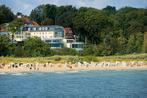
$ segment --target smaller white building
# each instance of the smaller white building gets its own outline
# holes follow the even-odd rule
[[[75,40],[73,39],[65,39],[64,37],[63,42],[65,47],[70,48],[71,48],[71,43],[75,42]]]
[[[84,43],[82,42],[78,42],[74,39],[63,39],[64,45],[65,47],[74,49],[78,51],[82,51],[84,47]]]
[[[74,42],[72,43],[71,44],[71,48],[72,48],[78,51],[82,51],[84,47],[84,43],[82,42]]]

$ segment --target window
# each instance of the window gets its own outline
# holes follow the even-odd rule
[[[33,30],[36,31],[36,27],[34,27]]]
[[[46,42],[51,43],[51,40],[46,40]]]
[[[83,44],[72,44],[72,48],[83,48]]]
[[[50,44],[52,48],[53,47],[58,48],[62,47],[62,44],[60,43],[56,43],[58,44]]]
[[[33,30],[31,27],[30,30]]]
[[[72,40],[67,40],[67,43],[72,43],[74,41]]]
[[[45,27],[46,32],[48,29],[48,27]]]
[[[40,32],[41,31],[41,27],[39,27]]]
[[[45,27],[43,27],[43,30],[45,30]]]
[[[28,31],[32,30],[30,29],[32,28],[28,28]]]
[[[53,40],[53,42],[59,42],[59,40]]]

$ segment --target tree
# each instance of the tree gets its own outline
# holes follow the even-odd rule
[[[134,35],[131,35],[128,41],[127,46],[127,50],[128,48],[127,52],[130,53],[140,53],[142,51],[143,45],[143,37],[144,37],[142,33],[138,33]]]
[[[24,50],[26,51],[26,55],[29,56],[46,56],[52,53],[50,53],[50,48],[48,44],[44,42],[39,38],[37,37],[33,37],[35,38],[30,38],[25,41],[24,44]]]
[[[122,8],[119,10],[117,12],[112,18],[113,18],[114,26],[115,30],[118,29],[116,30],[120,30],[124,31],[122,33],[126,38],[133,33],[136,34],[134,33],[141,32],[145,32],[144,30],[145,26],[145,22],[143,22],[147,19],[145,18],[146,14],[145,16],[146,10],[144,9],[140,9],[129,7],[124,7],[126,8]]]
[[[120,36],[116,39],[118,40],[113,43],[117,43],[117,49],[116,53],[119,54],[126,54],[127,52],[128,47],[127,46],[127,42],[128,42],[126,38],[122,35]]]
[[[47,4],[45,5],[40,5],[33,10],[32,10],[30,15],[31,19],[39,23],[40,24],[42,24],[44,21],[47,22],[45,21],[49,22],[47,21],[52,20],[54,22],[56,16],[56,12],[57,8],[56,5],[53,5]],[[52,21],[51,24],[53,24]]]
[[[73,12],[67,11],[69,12],[66,12],[59,16],[58,17],[56,20],[56,24],[61,25],[65,27],[69,27],[73,28],[73,19],[75,15],[75,13]]]
[[[54,20],[50,18],[47,18],[41,22],[41,25],[54,25]]]
[[[77,12],[77,9],[75,7],[69,6],[61,6],[57,8],[57,13],[55,19],[55,24],[61,25],[65,27],[69,27],[73,28],[73,19],[75,15],[75,12]]]
[[[0,36],[0,56],[5,56],[9,54],[9,49],[10,41],[8,37],[6,36]]]
[[[65,23],[62,24],[62,20],[64,21],[68,20],[69,23],[71,24],[72,21],[69,21],[69,20],[69,16],[71,20],[72,17],[71,17],[76,10],[76,8],[71,6],[62,6],[58,7],[55,5],[45,4],[47,5],[41,5],[32,10],[30,15],[31,19],[37,22],[42,25],[43,24],[44,26],[44,22],[51,20],[55,21],[54,22],[54,24],[63,25],[63,27]],[[69,13],[71,14],[68,14]]]
[[[45,6],[44,4],[43,10],[45,19],[46,18],[50,18],[54,20],[56,16],[57,10],[57,6],[55,5],[46,4]]]
[[[10,31],[12,36],[12,44],[14,40],[14,36],[16,32],[20,32],[21,30],[21,26],[25,25],[24,24],[23,19],[21,18],[17,18],[11,22],[10,23],[8,27],[8,31]]]
[[[116,8],[112,6],[108,6],[102,9],[104,12],[105,13],[107,14],[105,15],[111,16],[109,15],[114,15],[116,12]]]
[[[73,20],[74,26],[78,33],[79,31],[80,35],[84,36],[85,38],[85,42],[86,44],[88,40],[89,43],[95,44],[93,43],[98,43],[99,39],[99,31],[100,33],[102,29],[105,28],[106,25],[108,21],[107,20],[107,16],[104,15],[102,11],[92,8],[80,8],[78,12],[76,14],[74,19]]]
[[[10,9],[11,8],[9,8],[4,5],[0,5],[0,24],[11,22],[14,18],[14,14],[13,13]]]
[[[147,32],[146,31],[144,35],[144,39],[143,52],[146,53],[147,53]]]
[[[35,21],[40,24],[41,24],[41,23],[44,19],[44,13],[43,9],[44,5],[39,5],[39,6],[32,10],[30,16],[30,18],[34,21]]]

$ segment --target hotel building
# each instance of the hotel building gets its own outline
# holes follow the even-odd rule
[[[29,25],[21,27],[21,32],[17,32],[14,37],[14,38],[16,42],[20,42],[25,40],[29,38],[30,37],[37,37],[41,38],[41,40],[48,43],[51,47],[52,48],[62,48],[64,47],[76,49],[78,51],[79,51],[83,50],[84,44],[83,42],[76,42],[76,39],[75,41],[74,36],[71,30],[69,29],[71,28],[65,28],[65,29],[61,26],[56,25],[46,26],[27,26]]]

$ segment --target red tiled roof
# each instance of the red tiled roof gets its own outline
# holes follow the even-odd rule
[[[69,39],[73,39],[74,37],[74,35],[72,29],[70,27],[66,27],[65,29],[64,27],[65,38]]]
[[[24,16],[23,18],[24,20],[25,25],[26,24],[30,24],[36,26],[40,25],[36,22],[34,21],[33,21],[26,16]]]

